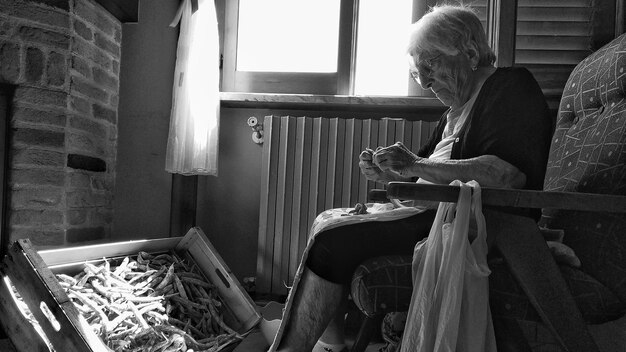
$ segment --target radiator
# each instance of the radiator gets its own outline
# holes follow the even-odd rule
[[[358,166],[358,154],[367,147],[374,149],[378,146],[386,146],[400,140],[410,149],[416,151],[422,143],[427,140],[437,122],[413,121],[392,118],[372,119],[357,119],[280,116],[267,116],[264,120],[264,142],[263,146],[256,288],[259,293],[286,294],[291,283],[307,241],[308,232],[317,214],[326,209],[340,207],[352,207],[358,202],[366,202],[368,189],[381,188],[380,184],[368,181],[363,177]]]

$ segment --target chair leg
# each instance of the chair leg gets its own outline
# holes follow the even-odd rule
[[[386,314],[380,314],[372,317],[368,316],[365,316],[355,340],[355,341],[350,351],[353,352],[362,352],[366,349],[370,342],[372,337],[377,333],[376,330],[381,328],[382,321],[385,315]]]
[[[535,222],[529,218],[505,213],[485,208],[484,212],[487,224],[487,234],[495,241],[495,245],[499,250],[510,269],[544,323],[553,334],[561,346],[567,351],[599,351],[567,286]]]
[[[493,316],[493,323],[496,340],[496,343],[498,352],[532,352],[519,325],[516,320],[497,317]]]

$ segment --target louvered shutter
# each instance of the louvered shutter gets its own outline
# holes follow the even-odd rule
[[[532,72],[547,96],[560,96],[568,76],[576,65],[592,52],[593,23],[594,17],[593,1],[587,0],[520,0],[518,4],[515,64],[526,67]]]
[[[515,65],[527,67],[534,75],[547,97],[560,98],[565,82],[573,69],[580,61],[614,37],[615,0],[518,0],[516,38]],[[487,7],[487,0],[478,0],[471,5],[479,12],[480,17],[486,29]]]

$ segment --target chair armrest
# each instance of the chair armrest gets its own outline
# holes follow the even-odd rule
[[[368,193],[368,202],[387,202],[390,200],[387,196],[387,191],[384,189],[370,189]]]
[[[626,196],[586,193],[543,191],[508,189],[481,187],[481,192],[483,205],[532,208],[550,208],[583,211],[626,213]],[[388,199],[441,201],[446,202],[457,202],[460,187],[445,185],[419,184],[408,182],[390,182],[387,187],[386,195]]]

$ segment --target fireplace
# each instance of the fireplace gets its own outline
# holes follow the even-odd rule
[[[122,32],[121,23],[95,0],[60,0],[54,1],[16,0],[0,3],[0,84],[7,84],[14,88],[13,94],[4,98],[11,109],[4,108],[11,134],[8,146],[8,162],[3,199],[8,199],[4,218],[6,225],[1,235],[3,243],[22,238],[29,238],[40,248],[46,248],[106,240],[111,232],[117,137],[117,113]]]

